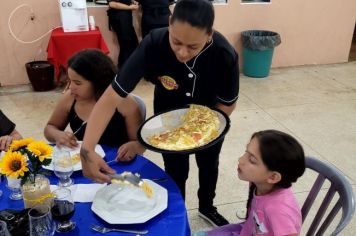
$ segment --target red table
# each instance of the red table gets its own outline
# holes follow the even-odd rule
[[[94,48],[99,49],[105,53],[109,53],[109,50],[104,40],[98,27],[96,27],[96,30],[87,31],[83,32],[64,32],[62,28],[58,28],[52,31],[49,41],[47,49],[48,54],[47,58],[50,63],[54,65],[56,77],[58,78],[60,71],[60,65],[67,69],[67,60],[75,53],[83,49],[90,48]]]

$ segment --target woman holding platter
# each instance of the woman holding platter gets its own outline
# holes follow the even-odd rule
[[[115,172],[95,153],[94,148],[100,136],[100,130],[104,129],[117,106],[125,106],[128,94],[134,89],[143,76],[155,85],[154,98],[154,113],[156,114],[164,111],[181,108],[189,104],[197,104],[218,109],[228,115],[232,113],[238,98],[239,84],[238,55],[226,39],[219,33],[213,30],[214,16],[214,10],[212,4],[206,0],[179,0],[176,5],[173,14],[169,20],[169,27],[152,30],[144,39],[125,64],[119,73],[97,103],[90,116],[81,151],[81,155],[84,175],[98,182],[109,182],[110,178],[105,174]],[[195,153],[197,163],[199,170],[199,188],[198,192],[200,216],[206,219],[214,225],[224,225],[228,223],[226,219],[218,213],[213,204],[218,176],[219,155],[223,142],[223,138],[220,141],[208,148]],[[185,185],[189,171],[189,154],[163,154],[165,170],[177,184],[184,198],[185,196]]]

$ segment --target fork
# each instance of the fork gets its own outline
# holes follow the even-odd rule
[[[137,234],[147,234],[148,232],[148,230],[132,230],[128,229],[114,228],[109,228],[93,224],[92,223],[91,228],[93,230],[101,233],[116,232],[123,232]]]

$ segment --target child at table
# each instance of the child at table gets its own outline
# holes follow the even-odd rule
[[[7,151],[9,147],[13,140],[18,139],[22,139],[22,137],[20,133],[15,129],[16,125],[0,110],[0,152],[3,151]]]
[[[44,130],[44,134],[48,141],[56,143],[59,147],[63,146],[71,148],[78,146],[77,140],[83,139],[86,126],[86,122],[96,103],[106,89],[111,83],[116,74],[116,68],[109,57],[99,50],[93,49],[85,49],[74,54],[68,61],[68,66],[69,88],[60,98]],[[107,127],[98,141],[98,143],[113,147],[119,147],[117,159],[121,161],[130,161],[138,154],[144,153],[144,148],[138,143],[136,135],[139,127],[142,122],[142,117],[139,106],[133,97],[129,96],[127,101],[131,104],[127,106],[116,106],[113,110]],[[64,130],[69,124],[73,132]]]
[[[268,236],[285,235],[292,236],[300,234],[302,222],[301,212],[291,188],[292,183],[302,176],[305,170],[305,158],[303,148],[292,136],[277,130],[266,130],[254,133],[247,147],[245,152],[238,161],[237,172],[239,179],[250,182],[249,195],[247,205],[246,221],[238,224],[231,224],[220,227],[207,232],[197,232],[192,235],[196,236],[242,236],[261,235]]]

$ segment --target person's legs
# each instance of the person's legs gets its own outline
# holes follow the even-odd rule
[[[213,205],[213,200],[215,196],[215,193],[218,176],[219,156],[220,151],[222,146],[223,140],[207,149],[203,150],[196,153],[196,159],[197,165],[199,169],[199,188],[198,192],[199,204],[199,211],[201,216],[215,226],[219,226],[223,225],[228,224],[228,221],[222,216],[218,213],[216,209]]]
[[[151,30],[149,26],[143,22],[141,22],[141,28],[142,40],[150,31]]]
[[[196,159],[197,165],[199,169],[199,187],[198,191],[199,205],[199,209],[208,209],[213,207],[213,200],[215,196],[215,191],[218,177],[219,155],[222,145],[222,141],[209,148],[196,153]]]
[[[170,177],[174,180],[181,192],[183,199],[185,199],[185,186],[189,171],[189,155],[175,154],[162,154],[164,162],[165,168],[166,173],[170,175]]]
[[[118,68],[121,68],[126,61],[136,48],[138,45],[138,39],[135,31],[133,26],[132,25],[132,20],[127,22],[123,22],[125,18],[122,19],[117,17],[113,17],[110,21],[111,26],[113,30],[116,34],[120,49],[118,57]]]
[[[135,36],[130,39],[126,39],[122,40],[119,42],[120,46],[120,50],[118,60],[118,66],[121,68],[133,52],[136,48],[138,45],[137,37]]]

